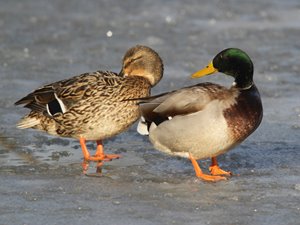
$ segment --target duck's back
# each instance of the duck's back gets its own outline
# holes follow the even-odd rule
[[[23,118],[19,124],[19,128],[33,128],[46,131],[51,134],[68,137],[83,137],[89,140],[98,140],[110,137],[128,128],[133,122],[137,120],[140,114],[135,101],[125,101],[125,99],[146,97],[149,96],[151,86],[145,78],[136,76],[122,77],[110,72],[96,71],[98,72],[84,74],[68,79],[50,84],[36,90],[16,103],[21,104],[27,104],[26,106],[32,110],[29,114]],[[54,100],[59,103],[57,111],[49,110],[49,104]],[[43,101],[38,101],[43,98]]]

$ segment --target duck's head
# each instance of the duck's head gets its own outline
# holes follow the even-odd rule
[[[152,49],[146,46],[138,45],[129,49],[124,56],[122,69],[120,73],[121,76],[140,76],[146,78],[150,82],[151,86],[155,85],[159,82],[163,75],[163,64],[162,60],[158,54]]]
[[[243,51],[239,49],[235,48],[229,48],[224,50],[217,54],[214,58],[204,69],[200,70],[192,75],[192,78],[196,78],[205,76],[216,72],[220,72],[230,76],[234,77],[235,80],[234,85],[239,88],[244,89],[249,89],[253,84],[253,64],[249,56]]]

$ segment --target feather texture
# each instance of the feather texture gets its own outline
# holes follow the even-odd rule
[[[127,99],[142,98],[149,96],[151,87],[155,85],[161,78],[163,73],[163,66],[162,61],[156,52],[149,48],[144,46],[135,46],[126,53],[123,60],[123,65],[120,74],[107,71],[99,71],[83,74],[49,84],[41,87],[35,90],[15,103],[17,105],[23,104],[32,111],[19,122],[18,127],[23,128],[32,128],[42,130],[54,135],[77,138],[84,138],[87,140],[101,140],[117,134],[125,130],[139,118],[140,112],[136,100],[132,101],[127,101]]]

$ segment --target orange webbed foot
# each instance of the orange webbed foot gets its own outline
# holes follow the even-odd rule
[[[104,151],[102,141],[97,141],[97,149],[95,155],[91,156],[87,148],[86,147],[85,140],[84,138],[80,138],[80,142],[85,161],[96,161],[94,162],[103,161],[111,161],[111,160],[120,158],[121,156],[117,154],[104,154]]]
[[[215,182],[223,180],[227,180],[227,178],[223,176],[218,176],[210,175],[202,173],[201,175],[196,175],[197,177],[202,179],[202,180],[211,182]]]
[[[205,181],[216,182],[222,180],[227,180],[227,178],[222,176],[215,176],[206,174],[205,175],[202,171],[195,158],[193,158],[193,157],[189,152],[189,157],[191,161],[195,171],[197,177],[200,178]]]
[[[221,169],[218,164],[217,159],[216,157],[212,157],[212,163],[210,167],[209,168],[211,174],[215,176],[219,175],[230,176],[233,174],[229,171],[226,171]]]
[[[100,155],[94,154],[96,155],[92,156],[93,157],[96,159],[99,159],[97,160],[91,160],[94,161],[112,161],[112,160],[121,158],[121,155],[117,154],[98,154]]]
[[[82,164],[83,172],[86,176],[89,166],[89,162],[92,161],[97,162],[97,167],[96,165],[97,170],[96,172],[97,176],[102,173],[102,168],[103,162],[111,161],[111,160],[120,158],[121,156],[122,155],[114,154],[104,154],[104,151],[102,141],[97,141],[97,149],[95,155],[91,156],[86,146],[85,142],[86,142],[84,138],[80,138],[80,143],[82,150],[84,158],[84,160]]]
[[[96,161],[94,162],[102,161],[106,162],[108,161],[112,161],[114,159],[118,159],[122,156],[121,155],[113,154],[100,154],[102,155],[98,155],[90,156],[86,157],[85,160],[90,161]]]
[[[92,157],[98,158],[98,160],[92,160],[95,161],[110,161],[114,159],[118,159],[122,156],[121,155],[115,154],[104,154],[104,150],[103,145],[101,140],[100,140],[98,141],[97,142],[97,149],[95,155]]]
[[[210,166],[209,169],[210,173],[215,176],[218,175],[230,176],[233,174],[229,171],[226,171],[222,170],[219,166],[215,165],[214,166]]]

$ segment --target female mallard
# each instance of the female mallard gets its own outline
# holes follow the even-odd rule
[[[99,71],[90,73],[86,73],[67,79],[46,85],[34,91],[15,103],[16,105],[25,104],[25,107],[31,109],[31,112],[22,119],[16,126],[21,129],[32,128],[48,132],[49,134],[79,139],[84,157],[86,161],[95,161],[99,162],[98,166],[100,167],[103,161],[108,161],[119,157],[119,155],[110,155],[104,154],[102,140],[113,136],[120,133],[130,127],[140,116],[139,108],[135,101],[125,101],[128,99],[146,97],[150,95],[150,89],[159,82],[163,74],[163,64],[161,59],[157,53],[149,47],[137,45],[127,51],[123,59],[122,69],[120,74],[106,71]],[[97,141],[97,149],[95,155],[91,156],[85,145],[86,140]]]
[[[205,68],[192,75],[193,78],[201,77],[207,75],[217,72],[221,72],[234,78],[234,83],[229,89],[220,85],[211,83],[202,83],[189,87],[184,88],[171,92],[148,98],[142,99],[140,105],[143,118],[138,127],[138,131],[143,134],[148,132],[150,140],[156,148],[163,152],[188,158],[191,160],[197,177],[201,178],[208,181],[215,181],[227,179],[221,175],[230,175],[232,174],[219,168],[216,157],[221,154],[225,153],[244,140],[258,127],[262,119],[263,112],[262,105],[259,93],[253,81],[253,63],[247,54],[240,49],[232,48],[224,50],[215,56],[212,62]],[[212,163],[209,168],[211,175],[203,174],[196,160],[212,157]]]

